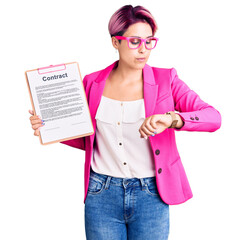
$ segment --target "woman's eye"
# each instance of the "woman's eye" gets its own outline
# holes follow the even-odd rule
[[[145,42],[148,44],[151,44],[153,39],[149,39]]]
[[[136,44],[134,45],[139,44],[140,40],[136,39],[132,39],[130,42],[132,43],[130,44]]]

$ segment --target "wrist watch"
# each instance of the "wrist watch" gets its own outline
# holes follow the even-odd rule
[[[178,122],[177,118],[176,120],[176,116],[175,112],[171,111],[165,113],[168,115],[171,115],[172,119],[172,124],[167,128],[175,128]]]

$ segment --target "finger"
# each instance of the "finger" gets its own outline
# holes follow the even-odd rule
[[[39,124],[34,124],[33,126],[32,124],[32,129],[35,130],[45,125]]]
[[[156,129],[151,126],[150,122],[153,117],[148,119],[147,119],[145,123],[145,125],[143,125],[143,132],[144,130],[146,134],[151,135],[156,134],[157,133]]]
[[[34,114],[32,110],[29,110],[29,112],[31,115],[35,115]]]
[[[40,119],[38,118],[34,118],[30,120],[30,121],[32,125],[37,124],[41,124],[44,122]]]
[[[33,115],[35,116],[30,116],[29,119],[32,120],[38,120],[38,119],[42,120],[40,116],[38,115]]]
[[[147,129],[146,125],[144,125],[141,130],[148,136],[155,134]]]
[[[140,128],[139,131],[141,135],[140,137],[142,138],[146,138],[147,140],[148,137]]]
[[[154,117],[152,117],[149,122],[149,126],[151,130],[152,131],[156,131],[158,128],[156,122],[156,118]]]
[[[147,137],[151,135],[153,136],[155,134],[153,130],[153,132],[149,131],[146,127],[146,123],[150,121],[148,120],[151,118],[147,118],[143,123],[140,128],[139,131],[143,136],[143,137]]]
[[[35,136],[39,136],[40,134],[39,128],[35,130],[34,133]]]

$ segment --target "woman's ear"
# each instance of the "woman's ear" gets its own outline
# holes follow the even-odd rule
[[[118,45],[119,43],[117,39],[113,36],[112,39],[112,44],[114,48],[118,49]]]

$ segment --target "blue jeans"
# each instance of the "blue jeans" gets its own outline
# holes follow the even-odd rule
[[[96,173],[91,169],[88,191],[84,207],[85,219],[85,230],[87,240],[167,240],[169,233],[169,205],[163,202],[159,195],[156,183],[156,177],[138,178],[118,178]]]

